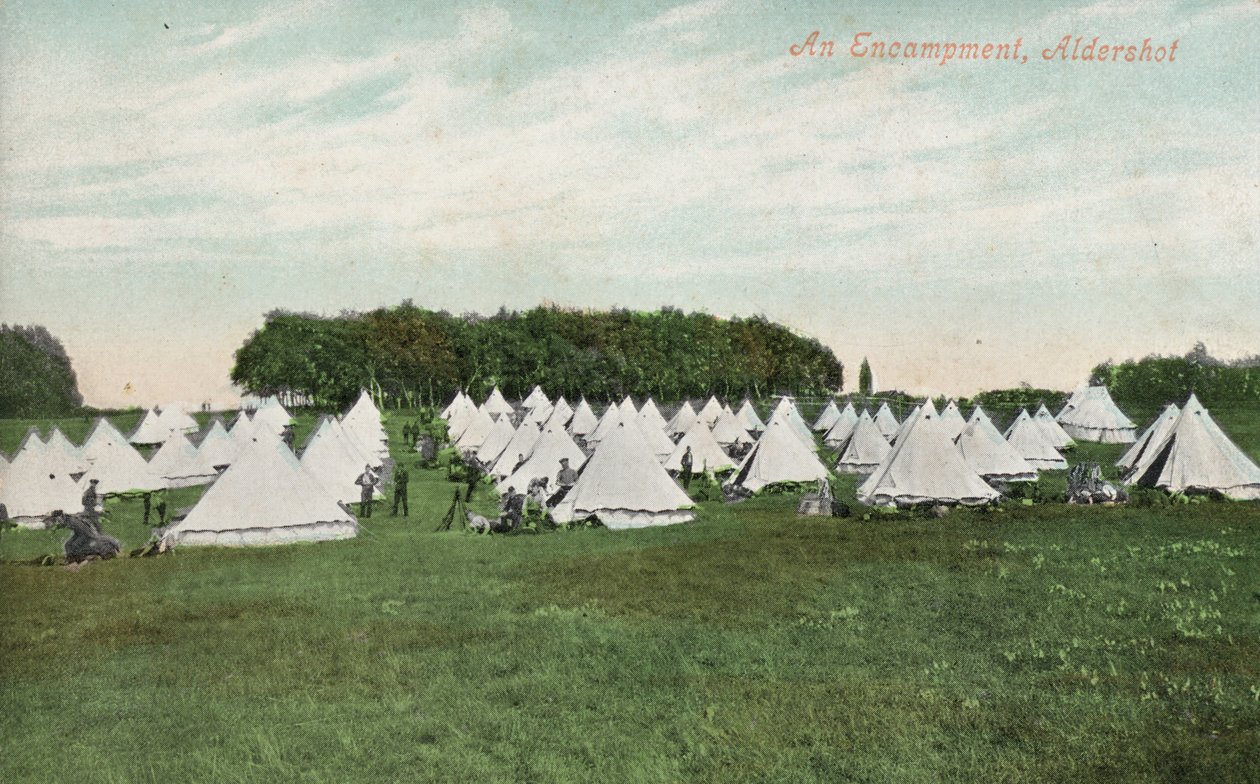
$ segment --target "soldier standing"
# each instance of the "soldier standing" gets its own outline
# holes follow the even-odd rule
[[[402,514],[405,518],[409,515],[408,498],[408,491],[409,475],[405,467],[400,463],[395,470],[393,478],[394,486],[391,516],[397,516],[400,503],[402,507]]]
[[[365,471],[355,480],[355,484],[361,486],[361,492],[359,514],[360,518],[370,518],[371,516],[373,494],[377,480],[377,478],[373,473],[370,465],[365,465]]]
[[[97,487],[99,480],[95,478],[91,479],[88,487],[84,492],[82,496],[83,513],[90,523],[98,532],[101,530],[97,508],[99,501]]]
[[[691,447],[688,446],[681,458],[681,472],[684,489],[688,489],[692,476],[693,459]]]

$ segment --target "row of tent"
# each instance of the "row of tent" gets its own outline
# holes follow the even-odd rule
[[[885,403],[873,415],[829,402],[812,426],[806,425],[790,398],[781,399],[764,426],[748,400],[735,412],[712,397],[698,413],[686,401],[668,422],[650,397],[638,410],[628,397],[597,417],[584,399],[573,409],[561,398],[553,404],[537,387],[517,410],[495,390],[480,407],[461,394],[443,411],[455,444],[485,465],[502,492],[556,474],[562,456],[576,469],[596,453],[613,428],[633,423],[647,449],[665,471],[679,471],[681,452],[690,447],[696,471],[735,471],[728,484],[753,492],[777,482],[803,482],[826,477],[812,433],[822,433],[823,442],[838,451],[837,472],[865,475],[857,496],[866,504],[907,505],[926,503],[983,504],[1001,497],[994,484],[1035,480],[1040,471],[1067,469],[1062,451],[1081,441],[1134,444],[1120,462],[1127,484],[1161,487],[1170,491],[1216,491],[1234,499],[1256,497],[1255,465],[1234,445],[1193,397],[1184,411],[1170,408],[1138,439],[1134,423],[1116,406],[1105,387],[1083,387],[1074,392],[1056,417],[1042,404],[1033,415],[1023,409],[1003,433],[979,406],[966,419],[952,400],[940,412],[927,400],[900,422]],[[643,498],[618,498],[624,509],[652,508],[653,500],[646,491]],[[738,461],[731,459],[731,450],[750,443],[752,448]],[[601,519],[615,516],[610,500]],[[1181,421],[1181,440],[1169,435]]]
[[[1072,445],[1073,440],[1103,443],[1131,443],[1135,441],[1136,425],[1118,408],[1104,386],[1083,386],[1074,391],[1057,416],[1052,416],[1043,403],[1033,416],[1054,446],[1059,449]],[[813,425],[813,431],[824,433],[824,441],[830,443],[846,438],[848,433],[845,429],[856,423],[857,417],[850,404],[842,411],[833,400],[828,402]],[[880,433],[891,440],[901,426],[887,403],[883,403],[872,418]],[[955,402],[951,400],[939,414],[946,420],[954,422],[960,432],[965,422]],[[834,434],[830,431],[838,425],[841,429]],[[1028,416],[1025,410],[1020,417]]]
[[[681,472],[685,455],[690,449],[692,472],[721,474],[733,471],[730,483],[751,492],[778,482],[808,482],[827,478],[829,472],[816,454],[817,444],[790,398],[781,399],[765,423],[748,400],[737,411],[712,397],[697,411],[686,401],[667,420],[651,397],[638,407],[629,397],[610,405],[598,417],[584,398],[573,407],[562,397],[553,402],[537,387],[519,406],[511,406],[496,389],[479,405],[460,392],[442,412],[451,441],[465,456],[476,459],[494,480],[500,493],[521,492],[542,479],[554,489],[563,458],[578,474],[578,481],[551,515],[560,522],[594,516],[610,528],[639,527],[691,520],[693,504],[669,472]]]
[[[238,414],[230,429],[216,418],[194,442],[181,430],[170,432],[148,462],[108,420],[99,418],[83,445],[77,447],[55,427],[45,442],[32,427],[11,463],[0,456],[0,500],[15,521],[27,527],[42,527],[53,511],[77,512],[84,492],[95,479],[98,495],[117,495],[199,485],[211,485],[188,515],[164,532],[168,544],[249,544],[337,538],[354,535],[358,525],[343,503],[360,498],[355,479],[368,469],[380,470],[389,452],[379,410],[365,392],[342,418],[324,417],[308,440],[299,461],[280,434],[292,418],[277,404]]]

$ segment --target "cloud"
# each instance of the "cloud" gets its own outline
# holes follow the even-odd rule
[[[700,1],[675,7],[634,28],[633,32],[661,30],[696,24],[719,14],[728,7],[727,0],[698,0]]]
[[[751,309],[755,294],[790,314],[791,287],[830,287],[833,298],[873,279],[903,281],[908,296],[928,297],[911,282],[929,280],[960,285],[979,278],[1036,300],[1033,282],[1047,277],[1110,285],[1195,274],[1254,275],[1247,249],[1255,247],[1257,163],[1254,101],[1238,100],[1239,84],[1212,81],[1212,92],[1122,75],[948,69],[901,63],[807,62],[766,47],[715,37],[704,48],[678,47],[671,36],[725,18],[725,3],[683,5],[565,58],[534,60],[553,34],[492,5],[466,11],[434,37],[393,36],[342,51],[290,50],[273,63],[235,57],[194,59],[176,51],[165,69],[95,69],[70,58],[22,73],[23,87],[6,86],[0,128],[12,148],[0,165],[6,213],[0,247],[12,258],[33,251],[66,271],[105,263],[213,267],[242,257],[272,271],[306,258],[324,268],[373,255],[434,265],[502,263],[507,275],[545,266],[548,275],[473,289],[538,297],[589,273],[623,286],[635,276],[669,284],[644,290],[711,299],[715,310]],[[189,45],[216,52],[321,21],[322,6],[298,2]],[[765,285],[695,289],[696,269],[714,269]],[[1102,3],[1076,14],[1080,19],[1130,19],[1128,8]],[[336,301],[336,284],[315,274],[303,284],[329,301]],[[295,289],[259,286],[257,300],[282,305]],[[1083,105],[1078,88],[1102,103]],[[1033,24],[1060,25],[1053,13]],[[56,102],[40,97],[61,84]],[[1134,100],[1135,89],[1158,100]]]
[[[218,28],[218,32],[210,39],[194,44],[187,45],[184,50],[191,56],[209,54],[257,40],[280,30],[311,21],[313,16],[330,6],[329,0],[300,0],[300,1],[281,6],[246,23]]]

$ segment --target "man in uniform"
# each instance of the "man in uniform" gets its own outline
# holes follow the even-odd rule
[[[370,465],[365,465],[365,470],[354,482],[361,487],[361,493],[359,515],[362,518],[370,518],[371,514],[373,494],[377,480],[377,478],[373,473]]]
[[[97,508],[99,501],[97,489],[98,479],[94,478],[90,480],[89,486],[84,492],[82,496],[83,514],[97,531],[101,531]]]
[[[503,530],[514,530],[519,528],[524,508],[525,496],[516,492],[515,487],[509,487],[506,494],[503,507],[504,513],[501,518],[500,525]]]
[[[689,486],[692,476],[693,459],[691,447],[689,445],[681,458],[681,472],[683,485],[685,490],[689,490]]]
[[[391,516],[397,516],[400,503],[402,507],[402,516],[407,517],[409,513],[408,500],[408,491],[409,475],[405,467],[400,462],[395,470],[393,478],[394,486]]]
[[[557,475],[557,480],[558,490],[551,500],[552,505],[557,503],[565,498],[578,479],[578,472],[570,466],[568,458],[561,458],[559,462],[561,467]]]

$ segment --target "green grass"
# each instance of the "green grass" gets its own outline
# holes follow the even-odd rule
[[[7,781],[821,781],[1256,781],[1260,743],[1260,504],[1214,503],[1118,508],[1006,505],[1003,511],[958,510],[938,521],[909,513],[798,520],[793,496],[768,496],[731,506],[705,502],[695,524],[630,533],[591,529],[504,538],[433,532],[455,489],[438,471],[412,472],[410,520],[374,515],[356,541],[240,551],[189,548],[164,557],[94,563],[76,572],[12,562],[57,550],[65,533],[22,531],[0,539],[0,736],[0,779]],[[108,529],[133,547],[146,536],[135,500],[112,508]],[[1246,412],[1213,413],[1255,455],[1257,430]],[[1110,464],[1121,448],[1090,445],[1076,454]],[[494,501],[483,487],[473,506],[486,512]],[[851,496],[856,481],[842,476],[837,492]]]

